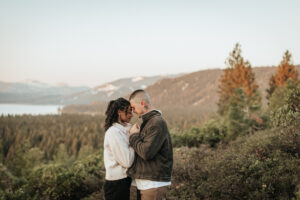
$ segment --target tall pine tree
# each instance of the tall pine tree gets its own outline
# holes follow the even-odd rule
[[[251,64],[247,61],[241,56],[241,46],[237,43],[232,51],[226,61],[227,68],[223,70],[223,75],[221,76],[219,88],[219,100],[218,104],[219,108],[219,113],[223,115],[227,112],[228,108],[228,102],[231,96],[234,95],[236,88],[241,88],[245,94],[246,106],[245,108],[248,113],[260,107],[260,101],[261,99],[258,93],[258,86],[255,82],[255,76],[252,71]]]
[[[282,86],[287,82],[287,80],[291,79],[295,81],[297,80],[298,75],[294,65],[293,65],[291,57],[292,57],[290,52],[287,50],[284,54],[281,62],[275,75],[272,76],[269,81],[269,87],[267,90],[267,99],[271,99],[270,98],[277,87]]]

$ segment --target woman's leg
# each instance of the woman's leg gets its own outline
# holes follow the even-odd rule
[[[130,199],[130,194],[131,178],[128,177],[123,179],[112,181],[106,180],[104,184],[104,195],[106,200],[117,200],[121,199],[128,200]]]

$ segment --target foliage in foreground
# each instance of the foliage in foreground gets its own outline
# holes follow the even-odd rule
[[[271,128],[248,135],[241,134],[235,141],[229,141],[229,145],[218,145],[217,149],[206,148],[203,144],[201,148],[184,149],[180,148],[175,150],[175,158],[174,179],[172,189],[169,194],[170,199],[300,199],[300,84],[295,84],[291,83],[285,87],[275,91],[270,101],[270,106],[268,112]],[[195,134],[191,134],[186,138],[195,137],[203,138],[200,131],[194,131]],[[197,141],[195,138],[189,141]],[[217,120],[215,124],[219,124]]]
[[[66,166],[65,164],[55,163],[44,164],[35,168],[26,176],[21,178],[17,178],[10,174],[6,168],[1,167],[1,181],[5,180],[8,185],[1,185],[0,192],[0,199],[16,199],[20,200],[35,199],[44,199],[67,200],[80,199],[88,196],[94,193],[101,193],[101,189],[104,181],[104,169],[103,164],[102,151],[101,151],[77,161],[70,166]]]
[[[197,148],[189,148],[183,147],[175,149],[175,164],[174,168],[172,189],[169,193],[169,198],[174,199],[291,199],[299,196],[300,186],[300,137],[299,133],[295,134],[291,134],[287,133],[283,135],[280,129],[275,129],[256,133],[256,134],[246,137],[242,137],[225,147],[219,146],[218,149],[212,149],[204,146]]]

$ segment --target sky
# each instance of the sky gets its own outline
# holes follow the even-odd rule
[[[51,84],[66,83],[72,86],[88,86],[92,87],[121,78],[167,74],[185,73],[208,69],[224,68],[226,59],[237,42],[241,44],[242,56],[254,66],[272,66],[279,64],[285,51],[290,50],[294,64],[300,64],[300,0],[229,0],[225,1],[219,0],[158,0],[135,0],[30,0],[0,0],[0,81],[11,82],[21,82],[27,80],[35,80]]]

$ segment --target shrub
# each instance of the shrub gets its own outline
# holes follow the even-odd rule
[[[6,199],[19,199],[17,200],[37,199],[72,200],[80,199],[86,197],[95,192],[101,190],[104,180],[104,169],[103,164],[102,151],[100,151],[83,159],[75,162],[69,167],[64,164],[58,163],[43,164],[33,169],[26,181],[23,185],[11,191],[5,192]]]
[[[38,198],[39,197],[43,197],[47,199],[79,199],[86,194],[85,188],[82,188],[81,184],[84,178],[79,174],[75,173],[71,170],[62,165],[54,164],[50,164],[41,167],[37,169],[35,169],[29,178],[28,183],[25,188],[31,196]]]
[[[299,130],[300,122],[300,82],[298,82],[288,81],[286,87],[282,87],[277,89],[270,99],[270,103],[269,110],[271,113],[271,118],[273,122],[273,126],[275,127],[279,127],[286,128],[292,126]]]
[[[290,199],[298,195],[300,180],[300,158],[291,151],[294,147],[289,138],[282,138],[280,129],[275,129],[256,133],[253,135],[240,137],[235,141],[226,146],[219,147],[214,151],[206,149],[187,149],[184,151],[175,150],[175,157],[181,157],[180,161],[175,161],[173,183],[175,182],[169,194],[169,198],[180,199]],[[299,135],[293,139],[300,142]]]
[[[200,129],[198,128],[192,128],[188,130],[183,132],[182,134],[174,133],[172,135],[172,139],[173,147],[179,147],[183,146],[194,147],[199,147],[203,140],[202,136],[200,134]]]
[[[207,121],[201,129],[201,136],[204,144],[208,144],[212,147],[216,147],[214,146],[221,141],[223,141],[226,135],[226,128],[223,124],[221,120],[217,118],[212,118],[211,120]]]
[[[208,144],[212,147],[215,147],[215,145],[224,139],[226,135],[226,128],[220,120],[219,118],[215,117],[203,124],[203,127],[199,128],[194,127],[186,131],[185,131],[181,134],[175,133],[172,134],[172,138],[173,146],[176,147],[186,146],[189,147],[198,147],[202,144]]]

